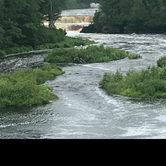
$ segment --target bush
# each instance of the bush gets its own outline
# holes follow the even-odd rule
[[[64,31],[56,31],[58,32],[57,34],[55,29],[49,30],[49,33],[46,35],[43,30],[43,35],[40,40],[39,45],[38,45],[34,48],[37,50],[51,49],[58,48],[70,48],[76,46],[81,46],[93,44],[96,42],[87,39],[77,38],[68,37],[63,35]],[[3,52],[3,50],[0,50],[0,56],[4,56],[6,54],[10,54],[17,53],[26,52],[34,50],[35,49],[31,46],[19,46],[15,47],[5,48]],[[44,43],[45,44],[40,44],[42,43]],[[42,34],[40,31],[41,35],[42,35]],[[52,30],[52,34],[51,32]]]
[[[56,47],[53,48],[70,48],[76,46],[81,46],[82,45],[83,46],[93,44],[96,42],[87,39],[77,38],[76,38],[65,36],[65,37],[64,41],[62,41],[56,44]]]
[[[0,106],[9,106],[14,105],[18,106],[23,105],[29,105],[42,103],[43,101],[47,101],[59,98],[54,94],[52,92],[52,88],[51,88],[47,85],[39,85],[50,79],[52,79],[57,75],[64,73],[61,68],[58,67],[58,66],[46,64],[47,65],[43,66],[40,70],[39,68],[33,70],[31,69],[27,69],[17,70],[12,74],[4,74],[0,75]]]
[[[99,85],[104,89],[105,89],[108,94],[118,94],[126,96],[137,97],[147,98],[162,97],[166,97],[166,67],[164,68],[156,67],[154,66],[150,67],[149,65],[148,69],[144,69],[140,71],[130,70],[126,73],[126,76],[124,76],[118,71],[115,73],[105,73],[102,79],[100,80]]]
[[[34,49],[30,46],[22,46],[20,47],[16,47],[6,48],[5,50],[6,54],[9,54],[18,53],[31,51]]]
[[[127,51],[114,48],[108,48],[110,47],[104,48],[103,44],[99,46],[89,46],[85,49],[81,48],[82,49],[71,48],[73,49],[55,49],[50,53],[49,53],[47,57],[45,57],[44,61],[52,63],[88,63],[105,62],[109,62],[107,61],[122,59],[130,55]]]
[[[53,29],[50,29],[44,26],[41,26],[38,31],[38,43],[36,43],[36,47],[38,45],[42,45],[48,43],[53,43],[53,44],[63,41],[65,38],[65,31],[61,29],[55,29],[57,28]]]
[[[132,53],[128,56],[130,60],[131,59],[136,59],[140,57],[138,54]]]
[[[159,58],[157,62],[157,66],[163,68],[161,67],[165,67],[166,65],[166,57],[165,56],[160,58]]]
[[[0,50],[0,57],[3,57],[6,53],[4,50]]]

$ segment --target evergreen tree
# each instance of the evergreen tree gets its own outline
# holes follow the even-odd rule
[[[52,29],[52,30],[45,27],[44,26],[42,22],[45,11],[49,11],[49,9],[45,5],[49,0],[0,0],[0,49],[5,50],[11,47],[27,46],[31,46],[35,49],[37,45],[47,43],[54,43],[59,41],[64,40],[64,38],[65,34],[63,30]],[[64,4],[65,0],[61,1],[55,0],[50,0],[56,2],[54,5],[54,12],[53,10],[51,14],[56,13],[54,16],[56,15],[56,19],[58,18],[57,13],[59,14],[60,13],[62,4]],[[2,54],[2,51],[1,52],[0,54]]]
[[[12,47],[16,45],[15,42],[16,41],[20,39],[23,36],[22,33],[21,29],[18,26],[18,22],[16,21],[20,18],[20,14],[23,9],[23,8],[25,4],[25,0],[6,0],[3,2],[2,11],[1,9],[2,14],[2,18],[1,18],[3,21],[2,27],[4,30],[3,41],[3,45],[5,46]]]
[[[166,0],[99,0],[100,4],[100,12],[96,13],[93,20],[94,26],[96,29],[96,31],[103,31],[104,27],[108,27],[109,33],[134,33],[132,32],[139,33],[165,33],[166,31]]]
[[[38,29],[41,25],[41,22],[43,17],[42,13],[39,12],[41,0],[25,0],[26,2],[24,7],[20,14],[20,16],[17,20],[18,26],[22,31],[22,34],[23,36],[18,44],[21,45],[30,45],[34,47],[35,47],[36,44],[38,44],[37,33]],[[25,39],[26,36],[26,41]]]
[[[3,11],[2,13],[3,5],[3,0],[0,0],[0,17],[1,15],[0,20],[0,50],[2,48],[3,44],[3,39],[4,31],[2,26],[3,20]]]

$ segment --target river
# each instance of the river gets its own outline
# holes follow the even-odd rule
[[[106,62],[108,63],[80,64],[72,64],[64,66],[63,67],[65,74],[59,76],[54,80],[48,81],[44,84],[47,84],[53,88],[53,92],[59,96],[59,100],[53,102],[45,105],[39,105],[31,107],[18,107],[0,108],[0,138],[5,139],[76,139],[93,139],[145,139],[166,138],[166,99],[133,100],[133,98],[116,95],[108,95],[99,87],[98,82],[102,79],[104,72],[114,72],[118,69],[125,74],[130,69],[140,70],[149,66],[147,65],[156,65],[157,60],[164,55],[165,55],[166,35],[160,34],[133,34],[129,35],[117,34],[86,34],[72,31],[68,31],[67,36],[81,37],[94,40],[100,44],[102,44],[106,47],[111,47],[123,49],[141,55],[142,59],[131,60],[127,58],[121,60]]]

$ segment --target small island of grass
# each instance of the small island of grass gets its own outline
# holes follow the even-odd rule
[[[155,98],[166,97],[166,66],[163,64],[166,64],[165,61],[166,57],[161,57],[157,62],[157,66],[148,67],[147,69],[144,69],[140,71],[130,70],[126,73],[126,77],[118,70],[114,73],[104,73],[104,77],[100,80],[99,85],[109,94],[116,94],[133,97],[146,98]]]
[[[122,59],[128,57],[132,58],[137,56],[138,58],[137,54],[131,54],[127,51],[115,48],[106,47],[106,48],[102,45],[98,46],[92,45],[93,46],[89,46],[86,48],[76,49],[78,48],[64,49],[55,49],[45,57],[44,61],[51,63],[91,63],[104,62],[108,62],[114,60]]]

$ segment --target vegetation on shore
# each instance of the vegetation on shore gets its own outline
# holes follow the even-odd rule
[[[146,33],[166,33],[166,1],[164,0],[110,0],[99,0],[100,6],[100,10],[97,11],[94,16],[93,20],[93,24],[88,27],[85,27],[82,32],[89,32],[104,33],[121,34],[126,33],[124,34],[139,33],[137,34]]]
[[[49,16],[50,20],[50,24],[52,24],[55,20],[59,18],[59,15],[61,11],[61,7],[64,5],[66,0],[50,0],[52,1],[44,0],[0,0],[0,52],[0,56],[13,53],[20,52],[35,50],[41,45],[44,45],[48,43],[58,43],[64,40],[66,33],[64,30],[60,29],[56,29],[56,27],[50,25],[49,28],[45,27],[42,21],[44,17],[48,18]],[[54,10],[50,11],[50,2],[54,3]],[[57,16],[55,16],[53,12],[55,12]]]
[[[50,49],[59,48],[70,48],[76,46],[83,46],[92,44],[96,43],[94,41],[86,39],[70,37],[66,36],[65,35],[64,40],[60,41],[61,42],[48,43],[36,46],[36,50],[35,48],[34,50],[32,46],[23,46],[17,47],[19,46],[3,49],[5,50],[0,50],[0,57],[3,57],[4,55],[16,53],[29,52],[27,51],[38,50]]]
[[[127,96],[143,98],[149,98],[166,97],[166,66],[164,65],[159,65],[166,62],[164,62],[166,58],[166,57],[161,57],[157,62],[157,66],[150,66],[146,69],[141,70],[141,71],[130,70],[126,73],[126,77],[118,70],[117,69],[116,73],[112,73],[106,72],[101,80],[100,79],[99,85],[109,94],[117,94]]]
[[[122,50],[115,48],[106,47],[106,48],[102,45],[98,46],[94,46],[88,46],[87,48],[83,48],[77,49],[78,48],[64,49],[55,49],[51,52],[45,57],[44,61],[51,63],[93,63],[102,62],[106,62],[114,60],[122,59],[131,55],[128,51]]]
[[[14,106],[29,105],[38,104],[52,100],[57,99],[58,99],[58,96],[52,93],[52,88],[47,85],[40,85],[42,84],[47,80],[51,80],[55,78],[55,76],[57,76],[64,73],[64,71],[59,67],[55,65],[45,64],[43,67],[39,68],[31,69],[29,68],[25,69],[17,70],[12,74],[4,74],[4,73],[0,75],[0,107],[10,106]]]

